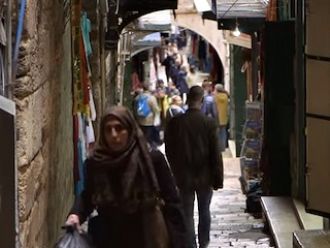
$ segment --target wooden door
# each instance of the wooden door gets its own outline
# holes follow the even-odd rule
[[[306,43],[305,50],[306,60],[305,64],[306,68],[306,165],[306,209],[310,212],[330,217],[330,121],[330,28],[330,1],[326,0],[309,0],[306,6]]]

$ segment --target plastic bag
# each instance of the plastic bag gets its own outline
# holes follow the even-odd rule
[[[94,247],[91,242],[91,241],[86,233],[79,233],[77,229],[74,227],[65,227],[66,231],[63,235],[57,242],[55,245],[55,248],[94,248]]]

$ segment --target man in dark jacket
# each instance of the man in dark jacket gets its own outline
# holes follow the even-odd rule
[[[167,157],[181,193],[181,197],[183,202],[188,232],[188,248],[197,248],[195,237],[193,213],[194,213],[194,208],[195,192],[197,196],[199,216],[198,233],[199,248],[207,247],[209,240],[210,224],[211,220],[210,213],[210,204],[213,192],[215,190],[223,187],[223,163],[218,143],[217,132],[217,124],[214,119],[206,116],[201,112],[201,108],[204,94],[202,87],[194,86],[190,90],[188,96],[188,102],[189,108],[186,113],[175,117],[169,121],[165,134],[165,147]]]

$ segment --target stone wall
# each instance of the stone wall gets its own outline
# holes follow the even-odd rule
[[[73,190],[72,173],[73,158],[72,131],[72,106],[71,83],[71,36],[70,23],[66,24],[67,20],[64,16],[64,5],[62,1],[42,0],[29,0],[27,4],[23,37],[20,48],[17,75],[14,90],[14,95],[17,106],[17,150],[19,206],[19,226],[21,247],[28,248],[51,247],[57,237],[72,202]]]

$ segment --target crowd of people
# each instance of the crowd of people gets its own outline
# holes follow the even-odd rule
[[[85,162],[85,179],[84,190],[77,196],[65,224],[78,228],[88,219],[88,231],[96,248],[126,248],[130,247],[143,248],[207,248],[210,240],[211,215],[210,207],[213,191],[223,187],[223,164],[221,152],[225,149],[229,96],[221,84],[214,85],[209,81],[197,82],[195,69],[192,65],[189,70],[178,61],[177,55],[167,55],[166,69],[169,80],[166,86],[163,80],[158,80],[155,88],[147,82],[135,89],[132,111],[123,106],[113,106],[102,116],[97,144],[91,155]],[[199,219],[197,236],[195,233],[194,220],[194,208],[195,196],[197,196]],[[164,142],[166,158],[157,148]]]
[[[214,117],[201,110],[205,107],[206,95],[211,93],[204,90],[211,88],[209,83],[204,83],[204,88],[196,86],[191,87],[187,96],[187,109],[182,107],[182,100],[179,94],[171,96],[172,101],[171,106],[167,110],[167,115],[165,131],[165,139],[166,158],[152,142],[155,137],[154,113],[160,113],[157,97],[149,91],[148,84],[136,97],[136,107],[133,113],[125,107],[119,106],[111,107],[104,115],[101,121],[98,141],[93,153],[85,162],[86,173],[84,190],[76,198],[67,220],[66,225],[79,227],[87,218],[88,222],[88,231],[92,238],[94,245],[98,248],[116,247],[121,248],[131,247],[152,248],[206,248],[210,240],[210,230],[211,222],[210,207],[213,191],[223,187],[223,165],[219,140],[219,112]],[[195,194],[197,198],[199,215],[198,234],[198,247],[197,244],[193,218]],[[98,215],[91,217],[91,213],[96,210]],[[216,96],[212,108],[216,105]]]
[[[140,126],[144,132],[149,143],[154,147],[160,146],[163,142],[163,134],[167,124],[171,118],[177,115],[182,114],[188,109],[188,105],[186,101],[186,93],[181,93],[171,81],[167,87],[162,80],[158,80],[156,87],[153,91],[150,83],[144,83],[142,88],[140,88],[135,92],[133,104],[133,112]],[[228,147],[228,141],[229,105],[229,94],[224,88],[222,84],[213,85],[213,83],[205,79],[203,82],[199,83],[196,82],[191,84],[192,86],[197,85],[201,85],[203,89],[203,100],[201,110],[205,115],[212,118],[217,122],[219,129],[219,134],[218,134],[221,152],[225,151],[226,147]]]

